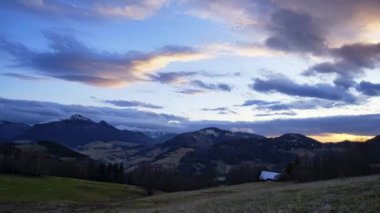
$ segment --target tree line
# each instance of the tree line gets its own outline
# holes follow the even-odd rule
[[[62,157],[48,153],[40,146],[31,146],[23,150],[19,148],[14,144],[0,144],[0,173],[11,174],[16,174],[38,176],[55,176],[76,178],[108,182],[123,183],[125,182],[125,175],[123,163],[106,164],[96,161],[86,156],[79,155],[74,157]]]

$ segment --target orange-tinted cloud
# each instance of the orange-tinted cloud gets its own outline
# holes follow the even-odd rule
[[[4,39],[0,39],[0,51],[5,52],[12,56],[15,62],[15,66],[26,67],[35,70],[36,74],[71,81],[79,82],[91,85],[106,87],[124,86],[130,83],[144,79],[146,75],[151,74],[173,62],[184,62],[198,60],[210,57],[209,54],[193,48],[181,46],[166,46],[155,51],[146,53],[146,52],[131,51],[123,54],[102,52],[87,47],[71,36],[60,35],[55,33],[49,33],[45,35],[49,42],[50,50],[45,52],[38,52],[30,49],[22,44],[14,43]]]

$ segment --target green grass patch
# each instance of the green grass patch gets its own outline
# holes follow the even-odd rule
[[[107,183],[68,178],[54,177],[32,177],[8,175],[0,175],[0,203],[19,202],[81,202],[98,201],[119,200],[136,198],[142,196],[142,191],[136,187],[119,184]]]

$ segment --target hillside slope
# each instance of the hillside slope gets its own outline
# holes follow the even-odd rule
[[[146,198],[137,199],[133,201],[125,208],[125,212],[378,212],[380,209],[380,176],[371,176],[348,178],[298,184],[296,183],[275,183],[265,182],[253,183],[231,186],[226,186],[209,189],[193,191],[164,194]]]
[[[377,212],[380,208],[380,175],[339,179],[299,184],[289,182],[285,183],[261,182],[230,186],[223,186],[209,189],[172,193],[161,193],[148,197],[143,197],[139,188],[117,184],[112,184],[63,178],[47,177],[42,178],[30,177],[8,176],[0,175],[0,208],[6,212],[131,212],[265,212]]]
[[[137,187],[111,183],[100,182],[58,177],[40,177],[26,176],[4,175],[0,175],[0,203],[54,203],[77,202],[84,202],[105,201],[114,200],[119,198],[128,199],[139,197],[144,193]]]

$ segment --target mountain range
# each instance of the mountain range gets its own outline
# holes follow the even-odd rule
[[[268,138],[260,135],[238,132],[233,132],[212,127],[190,132],[178,134],[170,133],[145,134],[137,131],[121,130],[116,128],[104,121],[95,122],[80,115],[74,115],[67,119],[38,124],[31,126],[9,122],[0,122],[0,141],[53,141],[61,145],[72,148],[95,160],[107,163],[122,163],[127,171],[131,171],[143,163],[146,163],[164,168],[176,169],[186,175],[193,175],[212,170],[224,175],[232,167],[245,163],[249,163],[272,170],[281,170],[290,162],[301,156],[307,155],[312,156],[318,153],[335,153],[340,150],[347,150],[357,146],[368,146],[368,157],[372,163],[380,163],[380,135],[364,143],[347,142],[339,143],[322,143],[301,134],[290,133],[274,138]]]

